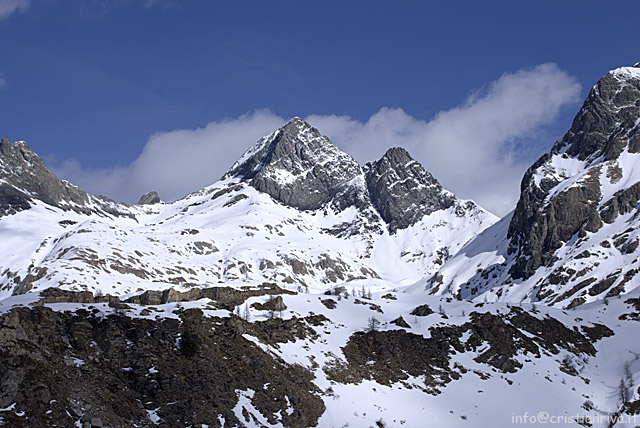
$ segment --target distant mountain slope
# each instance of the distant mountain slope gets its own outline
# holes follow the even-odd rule
[[[433,293],[452,293],[464,298],[501,299],[511,301],[541,301],[548,304],[572,307],[590,301],[625,293],[639,285],[640,262],[638,208],[640,197],[640,63],[632,67],[623,67],[611,71],[593,87],[568,132],[552,148],[529,168],[522,181],[520,199],[514,212],[477,237],[427,282],[426,289]]]
[[[171,204],[158,203],[158,194],[148,194],[140,200],[154,204],[126,205],[90,195],[56,178],[26,144],[3,142],[3,176],[2,199],[10,201],[0,223],[0,239],[10,244],[0,249],[0,296],[53,286],[73,290],[85,290],[122,295],[151,289],[202,286],[223,282],[240,284],[270,281],[293,288],[321,290],[344,282],[357,287],[363,280],[372,286],[382,281],[408,285],[433,272],[474,235],[494,222],[496,218],[470,201],[459,201],[402,149],[391,149],[378,161],[363,168],[303,120],[295,118],[280,129],[253,145],[218,182]]]
[[[124,216],[130,215],[129,209],[125,204],[117,203],[105,197],[91,195],[66,182],[59,179],[47,168],[41,158],[37,156],[25,142],[21,141],[13,143],[3,138],[0,142],[0,216],[11,214],[27,209],[37,200],[66,211],[71,210],[79,213]]]

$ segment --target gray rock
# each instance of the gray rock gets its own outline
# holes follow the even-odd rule
[[[410,314],[416,316],[427,316],[434,313],[431,309],[427,304],[423,304],[413,309]]]
[[[625,150],[634,153],[640,152],[640,80],[626,75],[608,73],[592,88],[580,111],[575,118],[569,131],[557,142],[549,153],[544,155],[529,168],[521,182],[521,194],[508,230],[509,253],[515,255],[515,260],[509,271],[513,279],[528,279],[539,267],[554,262],[554,252],[577,233],[581,235],[599,230],[603,222],[610,223],[620,214],[632,211],[640,197],[637,185],[619,192],[610,201],[601,201],[600,178],[602,168],[599,162],[614,161]],[[592,163],[589,173],[579,186],[572,187],[549,198],[550,192],[560,183],[562,179],[546,177],[536,184],[535,175],[545,168],[553,156],[561,156]],[[615,167],[610,167],[612,176],[616,173]],[[604,202],[602,209],[598,209],[599,202]]]
[[[101,419],[99,418],[91,418],[90,420],[90,424],[92,428],[101,428],[103,427],[103,423]]]
[[[67,408],[67,410],[72,417],[79,418],[83,416],[83,412],[82,411],[79,407],[75,406],[71,406]]]
[[[91,195],[65,181],[61,180],[50,171],[40,157],[36,155],[26,143],[21,141],[12,143],[8,140],[3,138],[0,143],[0,216],[13,214],[21,210],[30,209],[32,200],[37,199],[51,205],[66,210],[87,214],[98,212],[121,216],[123,215],[130,216],[126,211],[124,204],[119,204],[105,197]],[[98,208],[89,208],[89,203]]]
[[[411,328],[411,326],[406,322],[402,316],[399,316],[399,317],[389,322],[392,324],[405,328]]]
[[[149,205],[156,204],[161,202],[161,200],[157,192],[155,191],[150,191],[142,196],[137,203],[139,205]]]
[[[244,159],[235,164],[223,178],[236,177],[250,182],[253,187],[260,191],[268,194],[283,204],[303,210],[316,210],[324,207],[330,203],[339,211],[353,205],[364,205],[368,202],[363,183],[357,179],[362,176],[362,169],[352,157],[338,149],[327,137],[323,136],[314,128],[300,118],[295,118],[273,134],[260,140],[247,154]]]
[[[364,167],[367,186],[372,203],[380,215],[388,224],[391,232],[411,226],[427,215],[439,210],[446,209],[452,206],[456,200],[453,194],[444,190],[437,180],[416,161],[415,161],[404,148],[390,148],[379,161],[369,163]]]

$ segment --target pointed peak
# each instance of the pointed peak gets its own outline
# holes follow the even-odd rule
[[[26,162],[27,163],[35,162],[44,165],[43,161],[38,156],[25,141],[19,141],[13,142],[3,137],[0,143],[0,157],[4,159],[10,165],[16,166],[21,165]]]
[[[157,192],[153,190],[143,195],[139,200],[137,204],[140,205],[149,205],[156,204],[161,202],[161,200]]]
[[[612,70],[607,74],[613,76],[619,79],[625,80],[629,78],[636,79],[640,79],[640,61],[632,66],[628,66],[620,67]]]
[[[4,153],[9,150],[15,151],[20,148],[22,151],[28,151],[33,153],[33,151],[29,145],[24,141],[18,141],[12,142],[6,138],[2,138],[0,142],[0,147]]]
[[[418,162],[414,160],[404,148],[398,147],[392,147],[377,161],[369,163],[365,166],[366,182],[373,205],[388,225],[392,233],[399,229],[403,229],[413,225],[432,212],[450,208],[455,202],[455,197],[449,192],[443,189],[437,180]]]
[[[286,205],[305,210],[315,210],[330,202],[343,186],[362,173],[361,168],[353,158],[340,150],[326,137],[308,123],[298,117],[295,117],[277,131],[263,138],[245,153],[223,177],[223,179],[234,177],[248,182],[259,191],[269,194],[275,199]]]
[[[401,147],[393,147],[388,149],[382,157],[383,158],[391,159],[396,160],[407,160],[412,161],[413,159],[407,150]]]
[[[319,131],[301,118],[296,116],[279,129],[278,134],[282,136],[281,140],[285,142],[299,139],[303,141],[303,142],[311,139],[323,137]],[[325,137],[328,143],[328,138]]]
[[[295,116],[289,120],[285,126],[285,127],[294,124],[299,124],[310,125],[300,117],[299,116]]]

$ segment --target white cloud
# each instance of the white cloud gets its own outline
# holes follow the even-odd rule
[[[520,155],[514,142],[520,139],[534,136],[541,127],[554,121],[562,107],[578,101],[580,86],[574,78],[553,64],[544,64],[536,67],[504,75],[490,84],[481,92],[476,92],[456,108],[441,112],[428,122],[414,118],[399,109],[384,108],[362,123],[343,116],[311,116],[307,119],[334,140],[342,149],[350,153],[360,162],[370,161],[380,157],[388,147],[403,146],[447,188],[453,191],[460,197],[474,199],[482,206],[499,215],[505,214],[515,207],[522,175],[534,159]],[[552,141],[542,144],[549,148]]]
[[[30,0],[0,0],[0,20],[6,19],[15,12],[25,12],[29,9],[30,5]]]
[[[534,136],[541,127],[554,121],[562,107],[578,101],[580,86],[575,79],[553,64],[544,64],[536,67],[504,75],[481,91],[474,93],[458,107],[438,113],[431,121],[416,119],[400,109],[383,108],[363,123],[346,116],[312,115],[305,119],[362,163],[379,158],[390,146],[403,146],[447,188],[460,197],[474,199],[482,206],[499,215],[505,214],[515,206],[521,177],[534,158],[520,156],[514,143],[520,139]],[[147,190],[156,189],[164,200],[172,200],[210,184],[220,177],[241,154],[257,140],[282,125],[285,119],[267,111],[260,111],[238,118],[209,123],[204,128],[157,133],[150,138],[139,157],[128,166],[101,170],[86,170],[73,159],[55,167],[56,174],[90,191],[133,203]],[[542,146],[551,147],[550,140]]]
[[[266,111],[259,111],[236,118],[209,123],[204,128],[169,131],[157,133],[151,136],[137,159],[128,166],[94,170],[83,168],[75,159],[69,159],[52,168],[57,175],[92,193],[106,195],[110,197],[128,202],[136,202],[140,196],[150,190],[157,190],[164,200],[174,200],[215,182],[242,154],[251,145],[260,138],[281,126],[284,119]]]

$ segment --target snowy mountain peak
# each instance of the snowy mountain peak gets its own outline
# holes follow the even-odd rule
[[[627,293],[638,286],[636,274],[640,272],[640,230],[638,223],[640,210],[640,68],[622,67],[608,73],[593,87],[567,133],[544,155],[529,168],[522,181],[520,198],[513,213],[474,239],[437,274],[432,277],[427,287],[434,293],[453,293],[465,298],[518,301],[541,301],[548,304],[571,308],[592,301]]]
[[[151,205],[156,204],[161,202],[161,200],[159,194],[155,191],[149,191],[141,197],[137,203],[137,205]]]
[[[62,209],[85,213],[99,212],[103,214],[120,215],[130,215],[126,206],[112,201],[107,198],[93,196],[58,178],[51,172],[39,156],[35,154],[25,141],[20,141],[12,143],[5,138],[0,143],[0,216],[14,214],[25,209],[29,209],[35,200],[39,200],[51,205]]]
[[[247,182],[253,187],[260,191],[268,194],[278,201],[286,205],[303,210],[316,210],[328,205],[338,193],[351,200],[359,198],[354,193],[362,193],[363,186],[357,178],[363,174],[361,168],[352,157],[338,149],[326,136],[322,136],[319,131],[297,116],[277,131],[262,139],[245,153],[223,178],[234,177]],[[338,208],[344,208],[344,204],[340,202]]]
[[[339,235],[361,232],[366,222],[366,230],[380,231],[382,226],[392,233],[414,225],[429,214],[455,206],[454,212],[456,216],[477,215],[481,210],[473,202],[457,201],[454,195],[442,188],[438,181],[402,148],[391,148],[377,161],[366,164],[362,169],[350,155],[341,151],[325,136],[302,119],[296,117],[276,131],[260,140],[243,155],[222,179],[235,178],[272,197],[282,204],[305,211],[328,210],[339,212],[354,206],[359,213],[350,226],[341,226]]]
[[[372,202],[381,216],[389,225],[390,231],[406,228],[414,224],[425,216],[435,211],[446,209],[454,205],[455,197],[451,193],[443,189],[437,180],[416,161],[409,154],[405,149],[396,147],[388,150],[380,160],[369,163],[364,167],[367,185]]]
[[[624,167],[640,150],[640,79],[626,72],[633,69],[640,78],[640,69],[625,67],[614,70],[601,78],[590,92],[582,108],[574,120],[571,128],[549,153],[537,161],[529,170],[523,179],[521,196],[509,228],[510,252],[520,255],[511,270],[515,278],[528,278],[541,266],[553,260],[555,251],[568,241],[576,233],[597,232],[602,226],[603,217],[602,206],[613,196],[613,192],[634,184],[636,180],[634,176],[621,180],[625,174]]]

